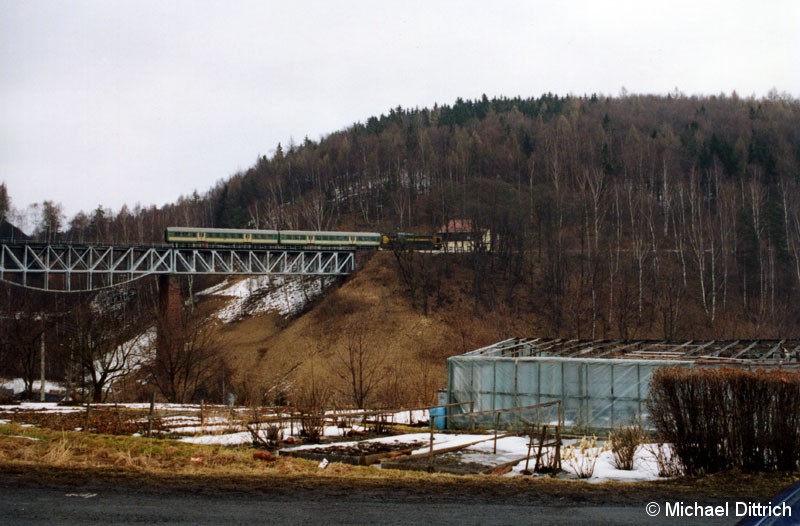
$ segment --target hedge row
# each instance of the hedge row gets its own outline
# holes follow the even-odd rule
[[[689,368],[674,367],[656,370],[651,379],[648,405],[651,420],[666,442],[670,442],[688,474],[710,473],[735,467],[756,471],[795,470],[800,467],[800,372],[779,370],[761,370],[753,371],[729,368]]]

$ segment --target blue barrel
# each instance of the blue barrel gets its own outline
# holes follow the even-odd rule
[[[446,407],[431,407],[430,410],[430,417],[433,418],[433,422],[434,428],[440,430],[444,430],[446,426]]]

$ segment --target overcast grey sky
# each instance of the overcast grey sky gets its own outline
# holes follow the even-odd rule
[[[481,96],[538,96],[544,93],[617,95],[623,86],[631,93],[731,94],[764,96],[772,87],[797,97],[800,92],[800,2],[792,0],[548,1],[443,1],[43,0],[0,0],[0,181],[4,181],[17,209],[47,199],[62,203],[67,217],[103,205],[117,212],[123,204],[162,205],[197,189],[201,194],[219,180],[252,166],[259,155],[272,156],[277,144],[320,137],[396,107],[426,107]]]

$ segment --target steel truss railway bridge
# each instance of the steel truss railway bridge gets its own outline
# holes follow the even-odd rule
[[[311,249],[268,247],[198,247],[95,245],[17,243],[0,241],[0,281],[47,292],[89,292],[123,285],[148,276],[155,276],[158,280],[158,315],[156,351],[174,353],[179,351],[184,345],[181,313],[183,302],[177,276],[210,274],[225,275],[268,275],[331,276],[351,274],[355,269],[355,248],[339,249]],[[44,385],[44,338],[42,338],[42,385]]]
[[[52,244],[0,243],[0,280],[30,288],[54,292],[77,292],[97,290],[121,285],[146,276],[169,276],[210,274],[225,275],[268,275],[333,276],[351,274],[355,269],[355,249],[251,248],[145,246]]]

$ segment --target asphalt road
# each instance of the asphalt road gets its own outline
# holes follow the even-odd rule
[[[566,501],[554,504],[551,498],[539,503],[535,495],[505,499],[478,497],[468,495],[443,497],[424,493],[381,491],[348,491],[338,494],[329,490],[319,491],[309,488],[290,493],[263,490],[251,493],[218,491],[205,488],[150,488],[141,484],[134,486],[122,484],[96,486],[90,483],[77,488],[51,484],[38,487],[15,484],[0,474],[0,523],[6,526],[29,525],[104,525],[157,524],[185,525],[274,524],[285,525],[327,524],[402,525],[410,524],[505,525],[542,524],[555,525],[692,525],[735,524],[734,518],[679,518],[647,515],[645,505],[611,504],[607,506]]]

